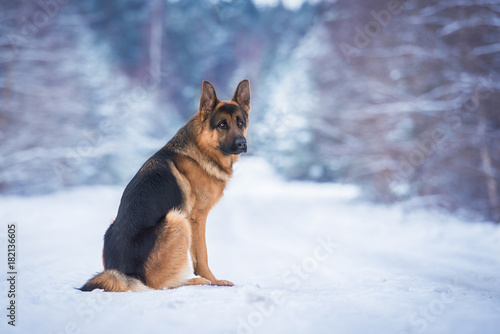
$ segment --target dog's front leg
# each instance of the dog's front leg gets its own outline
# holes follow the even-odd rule
[[[209,280],[212,285],[229,286],[234,286],[232,282],[225,280],[219,280],[215,278],[208,265],[208,260],[206,242],[205,238],[206,216],[191,218],[191,230],[192,236],[190,252],[193,264],[194,274],[200,276]]]

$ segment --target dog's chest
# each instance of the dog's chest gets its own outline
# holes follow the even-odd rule
[[[184,188],[187,202],[185,206],[190,211],[197,214],[208,214],[208,212],[219,200],[222,196],[226,184],[209,174],[202,168],[198,165],[187,159],[178,161],[179,170],[188,184],[188,186]]]
[[[191,180],[191,188],[193,203],[193,210],[206,213],[219,201],[222,196],[225,185],[221,182],[210,177],[204,174],[196,178]]]

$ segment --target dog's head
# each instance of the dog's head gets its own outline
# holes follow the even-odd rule
[[[232,100],[228,101],[219,101],[214,88],[208,81],[203,81],[199,112],[202,119],[203,128],[202,134],[208,144],[214,149],[220,150],[221,153],[226,156],[233,155],[238,155],[247,151],[247,142],[245,137],[248,124],[248,118],[250,111],[250,92],[249,81],[245,79],[238,84]]]

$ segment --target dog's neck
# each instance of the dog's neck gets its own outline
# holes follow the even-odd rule
[[[226,185],[230,179],[233,173],[233,165],[238,159],[238,155],[224,155],[213,148],[205,146],[197,140],[198,135],[202,130],[202,126],[198,113],[183,127],[179,131],[165,147],[191,160],[195,163],[209,175]]]
[[[196,162],[207,174],[213,177],[226,185],[229,181],[233,173],[233,169],[232,168],[233,164],[237,159],[236,155],[234,159],[230,156],[225,157],[221,160],[219,157],[213,156],[212,152],[207,152],[202,148],[201,148],[195,143],[193,143],[192,148],[183,153],[192,160]]]

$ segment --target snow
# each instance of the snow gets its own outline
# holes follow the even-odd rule
[[[292,10],[296,10],[298,9],[304,4],[305,0],[254,0],[255,5],[259,7],[266,6],[276,6],[280,3],[284,5],[285,7],[290,9]]]
[[[359,201],[359,189],[347,185],[286,182],[280,179],[266,162],[258,158],[242,158],[236,167],[235,175],[223,198],[209,215],[207,237],[210,266],[217,278],[234,281],[235,287],[198,286],[159,291],[112,293],[98,291],[83,293],[75,289],[101,269],[102,236],[115,215],[123,187],[83,187],[38,197],[0,197],[0,221],[4,222],[0,235],[1,249],[6,249],[7,223],[17,223],[18,272],[16,329],[6,324],[7,281],[0,282],[2,319],[0,326],[2,333],[127,333],[464,333],[499,333],[500,322],[500,228],[494,224],[468,222],[440,213],[420,211],[406,212],[403,206],[385,207]],[[0,263],[6,268],[5,254]]]

